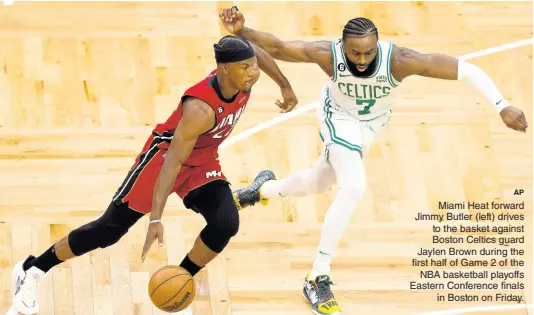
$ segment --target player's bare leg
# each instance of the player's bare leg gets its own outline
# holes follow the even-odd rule
[[[64,237],[54,245],[56,255],[59,260],[61,261],[65,261],[75,257],[75,256],[71,249],[68,241],[68,237]]]
[[[213,260],[218,254],[218,253],[211,250],[202,240],[199,235],[194,243],[193,247],[188,254],[189,259],[198,266],[203,267]]]

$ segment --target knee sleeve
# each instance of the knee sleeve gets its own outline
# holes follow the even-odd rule
[[[227,183],[220,181],[216,181],[211,183],[207,184],[195,191],[194,200],[189,200],[192,207],[204,217],[207,223],[206,227],[200,232],[200,238],[207,247],[214,252],[219,253],[224,249],[232,237],[238,233],[240,220],[238,210],[235,204],[231,190]]]
[[[329,156],[330,162],[335,172],[336,180],[339,192],[345,191],[361,195],[365,189],[366,183],[366,178],[365,169],[363,161],[360,157],[360,153],[357,151],[353,151],[339,145],[329,145],[330,157]]]
[[[365,189],[366,183],[365,178],[360,175],[360,176],[354,179],[353,181],[344,183],[339,185],[335,199],[338,203],[343,205],[343,207],[337,210],[340,212],[335,215],[341,220],[348,220],[356,209],[363,196]]]
[[[117,242],[128,232],[129,228],[135,224],[143,215],[130,209],[124,203],[118,206],[113,203],[111,203],[106,212],[98,219],[80,227],[72,231],[68,237],[70,248],[74,255],[79,256],[96,249],[109,247]]]
[[[338,188],[338,190],[334,200],[343,206],[342,208],[338,209],[339,213],[337,215],[340,219],[344,220],[350,217],[357,207],[362,197],[364,192],[364,188],[359,188],[352,186],[347,187],[342,187]]]
[[[356,208],[364,193],[366,186],[366,176],[363,162],[359,157],[359,152],[350,150],[341,146],[335,145],[337,146],[332,145],[330,148],[330,158],[331,164],[336,173],[337,189],[336,200],[338,205],[343,205],[336,211],[343,212],[345,217],[352,213]]]
[[[226,247],[229,242],[231,238],[237,234],[239,229],[239,217],[236,210],[235,217],[234,215],[209,222],[204,229],[200,232],[200,237],[206,246],[216,253],[220,253]],[[226,210],[218,209],[222,212],[227,212]]]
[[[366,180],[364,176],[360,174],[353,181],[349,182],[339,183],[338,185],[338,189],[337,194],[339,195],[343,195],[352,196],[354,200],[355,199],[358,199],[362,197],[365,190],[366,184]]]

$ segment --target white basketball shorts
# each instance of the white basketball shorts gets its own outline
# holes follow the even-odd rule
[[[377,117],[369,120],[361,120],[349,113],[337,104],[330,97],[328,86],[325,86],[317,107],[317,112],[320,125],[320,135],[327,149],[330,144],[335,144],[343,146],[350,150],[359,152],[363,158],[363,149],[369,149],[375,139],[382,129],[386,126],[390,119],[392,114],[391,109]]]

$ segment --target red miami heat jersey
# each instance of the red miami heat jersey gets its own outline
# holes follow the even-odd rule
[[[169,139],[173,134],[182,116],[182,102],[189,96],[200,99],[207,103],[214,110],[216,122],[213,128],[207,132],[199,136],[196,144],[188,159],[185,161],[184,165],[189,166],[198,166],[218,158],[218,148],[223,141],[229,136],[244,111],[250,97],[250,93],[244,93],[240,91],[232,100],[225,100],[219,92],[216,76],[217,70],[214,70],[204,79],[184,92],[180,102],[175,110],[165,123],[156,125],[154,132],[163,137]]]

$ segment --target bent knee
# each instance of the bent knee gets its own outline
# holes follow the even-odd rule
[[[112,225],[102,220],[96,220],[72,231],[68,236],[69,246],[73,254],[80,256],[98,248],[105,248],[115,244],[127,233],[129,227],[123,226]]]
[[[90,251],[100,248],[105,248],[117,243],[142,216],[142,214],[137,213],[129,209],[124,205],[116,206],[112,204],[108,209],[101,217],[70,232],[68,237],[69,245],[73,254],[80,256]]]
[[[238,233],[240,223],[239,212],[234,201],[233,196],[231,194],[225,194],[220,198],[218,200],[218,204],[203,209],[199,212],[206,218],[207,225],[212,232],[223,238],[230,238],[234,236]]]
[[[365,179],[359,179],[357,180],[352,181],[349,183],[343,184],[338,186],[338,195],[346,196],[352,198],[359,198],[363,196],[366,187],[366,183]]]
[[[116,243],[129,231],[129,227],[119,226],[106,226],[103,232],[102,236],[100,236],[100,242],[99,247],[101,248],[105,248],[115,244]]]
[[[214,221],[208,223],[201,233],[200,237],[206,246],[213,251],[219,253],[224,249],[229,242],[231,238],[237,234],[239,229],[239,217],[237,216],[234,218],[225,218],[221,220]]]
[[[324,192],[331,187],[332,183],[331,181],[323,180],[319,180],[312,186],[310,190],[314,193],[320,193]]]
[[[239,215],[235,214],[237,215],[232,215],[225,218],[216,223],[215,224],[215,228],[219,234],[223,237],[225,237],[230,238],[238,234],[240,224]]]

